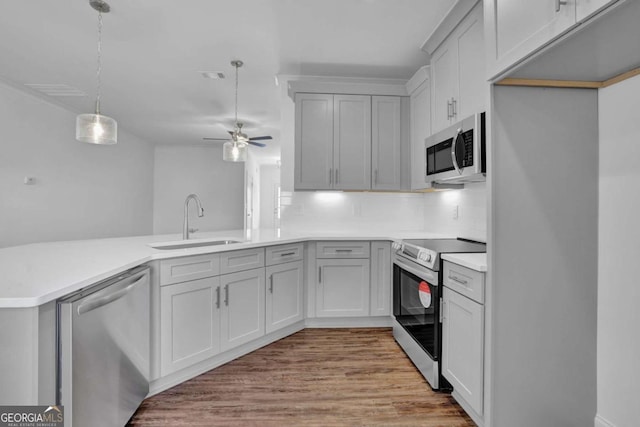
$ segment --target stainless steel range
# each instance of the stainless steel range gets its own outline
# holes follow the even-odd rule
[[[479,242],[459,238],[457,239],[438,239],[404,240],[393,243],[393,309],[394,313],[393,330],[394,337],[434,390],[449,389],[450,385],[441,375],[439,363],[441,356],[441,339],[442,321],[441,302],[442,264],[441,254],[450,253],[471,253],[486,252],[486,244]]]

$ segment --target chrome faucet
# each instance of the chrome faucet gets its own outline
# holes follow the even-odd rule
[[[194,232],[198,230],[193,230],[189,228],[188,221],[188,208],[190,200],[194,200],[196,203],[198,211],[198,217],[202,217],[204,214],[204,210],[202,207],[200,200],[196,194],[191,194],[186,197],[184,207],[184,211],[183,234],[183,239],[188,241],[190,232]]]

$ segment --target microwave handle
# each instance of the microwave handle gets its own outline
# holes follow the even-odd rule
[[[461,128],[457,129],[457,130],[453,140],[451,151],[452,162],[455,169],[458,173],[460,175],[462,175],[462,171],[459,167],[456,156],[456,147],[458,139],[462,132]]]

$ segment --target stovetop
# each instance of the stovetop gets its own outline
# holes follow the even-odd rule
[[[484,243],[477,242],[464,239],[408,239],[401,242],[407,243],[416,247],[430,250],[439,253],[479,253],[486,252],[486,244]]]

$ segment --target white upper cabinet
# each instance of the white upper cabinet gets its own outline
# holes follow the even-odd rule
[[[299,93],[295,95],[296,111],[296,132],[295,190],[320,190],[333,189],[366,190],[371,189],[371,97],[359,95],[340,95]]]
[[[459,26],[454,35],[457,52],[457,63],[458,90],[454,112],[455,121],[461,120],[471,115],[485,110],[486,83],[485,68],[484,33],[483,11],[482,5],[478,4],[463,21]]]
[[[401,140],[401,98],[396,96],[373,96],[372,101],[372,161],[372,190],[392,190],[401,188],[402,145]]]
[[[371,97],[360,95],[334,95],[334,113],[333,188],[340,190],[366,190],[371,188]]]
[[[457,73],[457,67],[455,43],[447,42],[435,51],[431,59],[432,75],[432,132],[436,132],[450,125],[453,119],[453,101],[455,97],[457,82],[458,78]]]
[[[579,23],[617,0],[539,0],[535,1],[521,0],[490,0],[484,2],[488,29],[487,34],[488,38],[487,45],[488,77],[493,78],[525,59],[530,55],[571,29]]]
[[[333,128],[334,108],[333,95],[300,93],[296,94],[295,101],[296,107],[295,112],[296,116],[295,121],[295,188],[299,190],[307,190],[328,189],[332,187],[333,179]]]
[[[411,173],[410,184],[411,190],[419,190],[427,187],[425,177],[426,163],[425,140],[431,133],[431,95],[430,72],[428,67],[423,67],[408,81],[407,86],[410,96],[410,153]]]
[[[485,107],[485,90],[484,29],[482,4],[477,4],[437,49],[433,52],[431,61],[432,133],[437,132],[456,122],[477,112],[483,111]]]
[[[409,162],[408,145],[408,115],[409,103],[406,96],[384,95],[379,96],[361,95],[296,93],[295,170],[294,189],[302,190],[399,190],[408,188],[409,175],[408,166]]]

